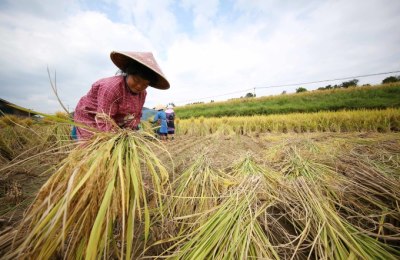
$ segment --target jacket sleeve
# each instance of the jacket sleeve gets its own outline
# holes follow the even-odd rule
[[[99,130],[104,131],[110,131],[115,128],[116,123],[114,119],[118,111],[119,106],[118,102],[121,96],[118,89],[115,85],[101,85],[99,87],[97,99],[98,104],[96,116],[96,123]]]
[[[152,123],[156,123],[160,118],[159,117],[159,112],[157,112],[156,115],[155,115],[153,120]]]
[[[147,91],[145,90],[139,94],[138,105],[136,111],[134,111],[134,116],[133,120],[129,121],[124,127],[129,128],[136,130],[137,129],[141,119],[142,115],[142,110],[146,99],[147,93]]]

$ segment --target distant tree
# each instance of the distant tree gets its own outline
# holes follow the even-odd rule
[[[324,89],[330,89],[334,88],[330,85],[328,85],[324,87],[326,88]]]
[[[177,106],[172,102],[171,102],[167,104],[170,105],[173,107]]]
[[[296,89],[296,93],[305,92],[307,91],[307,89],[303,87],[300,87]]]
[[[367,83],[368,84],[364,84],[361,86],[371,86],[371,85]]]
[[[284,91],[283,90],[281,94],[284,95],[288,92],[285,90]]]
[[[400,76],[396,77],[395,76],[391,76],[386,78],[382,81],[382,84],[394,83],[400,81]]]
[[[317,90],[326,90],[326,88],[324,87],[321,87],[317,88]]]
[[[354,87],[358,85],[357,84],[359,80],[355,79],[345,82],[342,82],[341,86],[342,88],[346,88],[354,86]]]
[[[249,94],[248,92],[245,96],[245,98],[249,98],[257,96],[254,94],[249,92]]]
[[[213,103],[214,101],[215,100],[211,100],[210,103]]]

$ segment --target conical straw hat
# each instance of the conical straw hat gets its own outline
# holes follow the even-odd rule
[[[157,63],[152,53],[150,52],[143,52],[111,51],[110,57],[114,64],[124,72],[129,63],[138,66],[142,65],[146,67],[156,74],[157,81],[151,84],[152,87],[160,89],[169,89],[170,85]]]
[[[162,104],[158,104],[153,108],[158,111],[159,110],[164,110],[165,108],[166,107]]]

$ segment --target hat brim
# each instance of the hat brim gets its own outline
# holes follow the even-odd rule
[[[127,68],[128,65],[138,66],[144,66],[149,69],[155,74],[157,81],[152,83],[151,82],[150,86],[155,88],[164,90],[170,88],[170,85],[166,78],[161,74],[151,67],[137,59],[136,58],[122,52],[118,52],[115,51],[111,52],[110,57],[112,61],[117,67],[123,71]]]
[[[156,107],[153,109],[159,111],[160,110],[164,110],[166,108],[162,107]]]

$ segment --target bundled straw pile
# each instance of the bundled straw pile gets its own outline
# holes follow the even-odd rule
[[[125,258],[131,258],[140,247],[144,248],[149,237],[149,231],[153,215],[163,216],[152,211],[157,210],[162,212],[162,204],[161,195],[168,180],[168,173],[155,156],[144,138],[135,132],[122,131],[116,134],[99,134],[89,142],[78,147],[61,163],[58,169],[42,188],[26,215],[15,237],[12,249],[6,257],[15,258],[47,259],[59,255],[69,259]],[[155,196],[151,191],[156,191]]]
[[[398,259],[400,252],[398,248],[400,231],[399,221],[400,217],[399,171],[392,167],[398,164],[400,158],[386,158],[384,163],[379,159],[362,163],[358,154],[351,164],[346,162],[349,158],[341,154],[342,162],[334,162],[338,169],[330,166],[332,154],[323,154],[324,147],[308,142],[288,144],[277,147],[268,167],[257,164],[249,153],[224,174],[210,168],[207,158],[201,156],[178,178],[172,193],[167,199],[173,207],[170,221],[177,222],[175,233],[153,245],[158,246],[163,243],[167,245],[161,255],[177,259],[250,259],[254,258],[271,259],[302,259],[306,258],[327,259]],[[345,165],[350,169],[340,169]]]
[[[113,134],[97,134],[92,140],[72,151],[41,190],[14,236],[13,244],[5,258],[25,258],[44,259],[58,257],[77,259],[165,258],[180,259],[400,259],[400,140],[392,137],[354,139],[338,136],[327,141],[312,139],[286,138],[258,153],[259,158],[250,153],[240,157],[226,167],[217,167],[210,143],[206,141],[204,150],[180,166],[180,171],[175,174],[168,173],[153,152],[153,148],[164,149],[145,134],[123,131]],[[169,176],[176,176],[169,186]],[[232,140],[233,144],[240,146],[239,140]],[[218,156],[225,150],[217,149]]]

